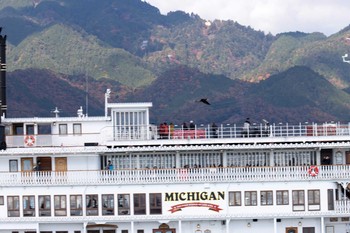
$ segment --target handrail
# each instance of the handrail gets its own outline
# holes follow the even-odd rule
[[[199,139],[238,139],[243,140],[246,138],[266,138],[266,140],[270,138],[303,137],[318,137],[341,136],[350,136],[350,124],[331,124],[327,123],[321,124],[311,123],[313,124],[301,124],[297,125],[281,124],[274,124],[267,126],[262,124],[256,125],[252,125],[247,128],[226,124],[222,124],[214,128],[210,125],[205,126],[203,125],[196,126],[192,129],[187,129],[177,126],[172,127],[168,126],[166,130],[153,125],[136,128],[129,126],[124,126],[104,127],[103,130],[94,133],[82,134],[71,134],[61,135],[57,134],[43,135],[33,135],[36,142],[31,145],[26,144],[26,135],[6,135],[6,142],[8,147],[36,147],[59,146],[84,146],[84,142],[92,142],[96,144],[102,145],[107,142],[120,141],[160,140]]]
[[[89,170],[83,171],[53,171],[21,172],[0,172],[0,185],[5,186],[48,185],[85,185],[124,184],[171,183],[176,183],[231,182],[254,182],[261,181],[276,182],[285,181],[338,180],[350,180],[350,165],[337,165],[335,166],[318,166],[318,171],[317,175],[310,174],[310,166],[272,167],[230,167],[208,168],[170,169],[150,169],[110,170],[93,171]]]

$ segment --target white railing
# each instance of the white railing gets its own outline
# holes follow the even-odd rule
[[[158,140],[165,139],[169,140],[190,139],[233,139],[238,138],[242,141],[242,138],[264,138],[297,137],[346,136],[350,136],[350,124],[301,124],[297,125],[281,124],[275,124],[267,126],[262,124],[256,125],[252,125],[248,128],[238,127],[240,126],[225,124],[214,128],[210,125],[205,126],[203,125],[196,126],[192,129],[184,129],[183,127],[175,126],[173,127],[167,126],[165,130],[155,126],[149,126],[150,131],[144,130],[139,131],[131,130],[118,131],[119,126],[114,127],[108,127],[104,128],[99,132],[86,134],[72,135],[74,134],[60,135],[53,134],[47,135],[6,135],[6,139],[7,147],[11,148],[16,147],[37,147],[60,146],[83,146],[87,143],[92,142],[103,146],[106,142],[150,140]],[[32,137],[35,140],[26,140],[28,136]]]
[[[212,125],[203,126],[205,125],[196,126],[191,129],[185,129],[182,127],[175,127],[172,129],[169,125],[167,130],[161,130],[157,127],[157,138],[170,139],[206,138],[231,138],[254,137],[289,137],[312,136],[346,136],[350,135],[350,124],[329,123],[319,124],[315,123],[307,124],[289,125],[288,123],[284,124],[278,124],[267,125],[261,124],[254,124],[247,128],[233,124],[222,124],[216,127],[212,127]]]
[[[350,165],[339,165],[335,166],[318,166],[318,174],[311,174],[309,167],[236,167],[214,168],[175,169],[146,169],[124,170],[116,170],[110,171],[106,170],[98,171],[70,171],[60,172],[50,171],[28,172],[4,172],[0,173],[0,185],[11,186],[40,185],[91,185],[98,184],[102,185],[107,184],[131,184],[160,183],[194,183],[217,182],[249,182],[266,181],[270,182],[285,181],[331,180],[350,180]]]
[[[341,213],[348,214],[350,213],[350,200],[337,200],[339,201],[335,201],[335,210],[337,213]]]
[[[138,221],[142,222],[149,221],[158,221],[162,220],[167,221],[172,221],[188,219],[203,221],[203,219],[210,220],[242,219],[263,219],[286,218],[293,218],[295,219],[308,218],[335,217],[344,217],[350,214],[350,208],[348,212],[340,213],[336,210],[320,211],[296,211],[282,212],[277,209],[268,213],[261,211],[251,211],[243,213],[239,211],[234,211],[231,213],[217,213],[214,215],[210,215],[198,212],[194,214],[178,215],[171,215],[167,213],[160,215],[136,215],[132,214],[128,215],[119,215],[116,212],[114,215],[96,216],[86,216],[83,212],[83,216],[62,216],[28,217],[4,217],[0,218],[0,223],[14,223],[18,222],[23,223],[32,223],[37,224],[38,222],[43,223],[53,223],[58,222],[62,223],[67,222],[75,222],[79,221],[84,222],[104,222],[109,223]]]

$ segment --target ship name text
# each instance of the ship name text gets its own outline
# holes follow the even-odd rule
[[[217,192],[181,192],[165,193],[165,201],[211,201],[224,200],[225,198],[225,192],[223,191],[219,191]]]

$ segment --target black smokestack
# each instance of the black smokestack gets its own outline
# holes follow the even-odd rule
[[[6,35],[3,35],[5,36],[0,35],[0,80],[0,108],[1,106],[0,113],[1,113],[0,116],[6,115],[7,108],[6,97]],[[0,32],[1,34],[1,30],[0,28]]]
[[[1,117],[6,114],[7,109],[6,96],[6,35],[3,36],[0,34],[0,150],[6,150],[7,146],[6,144],[5,131],[5,127],[1,122]],[[1,33],[2,28],[0,28],[0,33]]]

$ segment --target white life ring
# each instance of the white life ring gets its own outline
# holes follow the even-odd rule
[[[35,137],[33,135],[29,135],[25,137],[24,142],[26,146],[30,146],[30,147],[34,145],[35,143]]]
[[[308,171],[309,175],[313,177],[317,176],[319,172],[319,168],[316,166],[313,165],[309,167]]]

